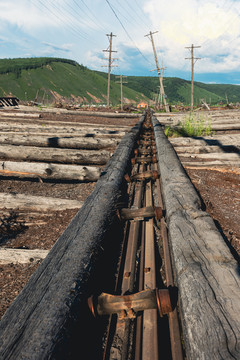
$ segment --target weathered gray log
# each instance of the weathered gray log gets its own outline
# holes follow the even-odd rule
[[[191,154],[195,154],[214,153],[240,153],[240,149],[237,149],[237,147],[234,147],[230,145],[226,145],[218,146],[213,145],[211,146],[206,145],[204,146],[180,146],[176,147],[176,150],[178,154],[184,154],[182,153]]]
[[[11,123],[1,122],[1,130],[7,132],[14,132],[18,133],[18,132],[22,133],[24,131],[25,133],[29,132],[45,133],[55,133],[57,137],[59,133],[65,135],[74,133],[75,135],[80,136],[92,137],[96,136],[115,137],[121,137],[125,135],[126,131],[114,129],[108,129],[105,127],[101,128],[100,126],[92,127],[84,126],[78,126],[77,123],[73,126],[74,125],[68,126],[62,126],[59,124],[54,126],[49,124],[43,124],[45,123],[40,124],[32,123],[28,124],[24,123]]]
[[[171,247],[176,278],[180,296],[180,306],[184,335],[184,342],[186,346],[186,355],[189,360],[204,359],[204,360],[235,359],[240,359],[240,317],[236,315],[240,313],[240,281],[237,263],[231,254],[221,235],[210,216],[202,210],[200,200],[194,188],[180,163],[176,154],[164,134],[158,121],[154,118],[153,120],[160,171]]]
[[[215,167],[213,166],[220,167],[218,166],[225,167],[235,167],[235,168],[240,166],[240,158],[237,162],[236,160],[232,161],[228,160],[224,160],[220,161],[221,160],[203,161],[205,160],[199,161],[188,161],[188,158],[184,159],[180,159],[185,168],[185,166],[208,167]]]
[[[99,275],[103,270],[107,271],[110,259],[101,264],[104,253],[114,249],[116,238],[116,233],[112,234],[111,241],[106,242],[105,237],[116,217],[116,212],[124,177],[134,145],[138,135],[143,118],[123,139],[102,173],[93,193],[88,197],[83,206],[54,246],[48,255],[35,272],[26,286],[6,312],[0,324],[0,356],[4,359],[31,359],[39,360],[48,359],[55,354],[60,346],[60,354],[64,357],[60,341],[68,342],[69,326],[79,323],[82,329],[82,334],[86,333],[87,324],[83,320],[87,307],[87,300],[90,291],[95,291],[99,285],[96,279],[100,279]],[[82,339],[78,332],[78,344]],[[94,324],[90,331],[94,332]],[[80,347],[82,352],[84,343]]]
[[[46,211],[50,211],[50,210],[54,211],[70,209],[80,209],[83,203],[83,202],[76,200],[56,198],[49,197],[37,196],[25,194],[16,194],[0,193],[0,208],[11,209],[32,210],[41,211],[39,210]]]
[[[188,157],[194,159],[198,159],[211,160],[216,159],[214,160],[227,161],[232,161],[232,162],[240,160],[240,154],[238,153],[225,153],[227,152],[221,153],[216,152],[214,153],[200,153],[194,154],[182,153],[178,156],[184,157]]]
[[[0,163],[0,175],[11,176],[27,177],[51,179],[71,180],[86,181],[97,181],[102,170],[98,167],[91,166],[71,165],[57,164],[55,163],[25,162],[5,161]]]
[[[12,264],[21,264],[34,263],[38,262],[42,260],[48,255],[49,251],[49,250],[36,249],[32,250],[19,249],[5,248],[0,248],[0,265]]]
[[[49,137],[45,135],[38,135],[38,136],[30,134],[26,134],[22,135],[18,134],[11,134],[5,133],[7,134],[0,134],[0,144],[17,145],[31,146],[46,147],[53,147],[82,149],[95,150],[107,148],[111,147],[115,147],[120,143],[120,139],[107,139],[101,138],[83,137],[63,136],[65,137],[59,136],[61,137],[55,136]]]
[[[187,137],[169,138],[169,140],[174,147],[181,146],[192,146],[211,145],[220,146],[224,145],[239,146],[240,142],[240,134],[230,134],[228,135],[215,135],[211,137],[212,136],[197,137],[191,138],[193,137]]]
[[[41,116],[41,114],[33,113],[28,113],[12,112],[6,112],[0,111],[0,117],[16,117],[20,118],[24,117],[29,118],[40,118]]]
[[[92,150],[83,150],[67,149],[49,148],[45,148],[26,146],[22,146],[0,145],[0,158],[4,159],[27,160],[34,161],[34,160],[48,162],[56,162],[74,164],[96,164],[101,165],[106,164],[110,157],[110,153],[105,150],[100,150],[96,151]]]

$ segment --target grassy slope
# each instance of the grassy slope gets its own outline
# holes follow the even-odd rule
[[[106,103],[107,83],[107,74],[102,72],[93,71],[71,60],[54,58],[24,58],[22,59],[4,59],[0,60],[0,96],[4,96],[12,94],[23,100],[34,100],[38,91],[38,101],[41,101],[44,95],[50,99],[52,96],[51,91],[58,95],[59,100],[62,97],[68,98],[79,97],[75,100],[87,103]],[[199,103],[199,99],[203,99],[214,104],[220,101],[226,102],[225,95],[227,94],[229,102],[240,102],[240,86],[234,85],[206,84],[195,81],[194,90],[194,94],[195,104]],[[153,99],[153,95],[156,94],[159,83],[158,77],[145,77],[127,76],[128,83],[123,87],[123,96],[133,102],[138,102],[142,100]],[[164,79],[165,92],[169,103],[179,103],[190,104],[191,82],[182,79],[169,77]],[[120,86],[116,82],[120,80],[115,75],[111,75],[111,101],[113,105],[120,103]]]
[[[227,94],[229,102],[235,102],[240,101],[240,86],[234,85],[210,84],[206,84],[198,82],[194,82],[194,99],[195,103],[199,103],[199,99],[205,99],[208,103],[211,100],[212,105],[221,101],[225,102],[225,93]],[[185,104],[190,104],[191,88],[191,82],[178,78],[170,78],[164,78],[165,92],[167,96],[168,102],[173,103],[181,102]],[[157,92],[157,86],[159,86],[159,81],[157,77],[140,77],[128,76],[128,86],[139,91],[143,93],[150,98],[153,98],[153,94]]]
[[[15,72],[11,71],[7,73],[1,74],[1,59],[0,62],[0,96],[8,95],[11,93],[23,100],[34,100],[38,90],[38,99],[41,100],[45,90],[49,98],[51,97],[50,91],[53,91],[63,97],[71,97],[71,95],[82,98],[84,102],[96,103],[95,97],[101,102],[106,103],[107,81],[103,76],[82,66],[63,62],[51,62],[35,69],[25,69]],[[120,102],[120,88],[119,84],[112,82],[111,85],[111,100],[114,105]],[[124,96],[132,101],[140,101],[145,97],[131,89],[123,87]]]

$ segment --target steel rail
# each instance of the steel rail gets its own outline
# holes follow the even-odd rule
[[[174,280],[172,272],[170,249],[168,245],[167,230],[162,213],[164,206],[161,194],[161,186],[158,171],[154,136],[150,111],[147,111],[135,152],[131,162],[132,166],[131,174],[124,177],[129,182],[128,189],[129,200],[128,208],[119,210],[118,214],[121,221],[125,221],[125,237],[119,270],[117,277],[116,294],[112,295],[103,293],[98,297],[97,306],[92,310],[100,315],[110,313],[110,317],[103,360],[127,360],[131,359],[140,360],[156,360],[162,358],[162,342],[159,327],[160,317],[167,317],[167,329],[170,345],[171,360],[183,360],[179,322],[177,310],[172,308],[175,298],[176,292],[170,292],[174,287]],[[166,276],[165,283],[168,288],[159,283],[159,272],[157,262],[159,256],[156,252],[158,248],[155,226],[159,227],[164,255],[163,265]],[[154,211],[154,205],[158,207],[158,212]],[[147,299],[149,292],[152,300]],[[156,291],[156,299],[154,296],[152,291]],[[161,290],[153,290],[161,286]]]

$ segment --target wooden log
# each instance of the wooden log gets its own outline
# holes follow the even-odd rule
[[[227,153],[223,152],[225,153],[218,153],[194,154],[180,153],[182,154],[178,156],[185,157],[189,157],[195,159],[213,160],[212,159],[223,161],[232,161],[232,162],[240,160],[240,154],[238,153]]]
[[[26,194],[22,194],[16,193],[17,194],[0,193],[0,208],[9,209],[19,210],[42,211],[57,211],[69,209],[80,209],[83,203],[83,202],[76,200],[57,198],[39,196],[35,196]]]
[[[101,165],[106,164],[110,157],[111,156],[109,152],[105,150],[82,150],[68,149],[48,148],[44,148],[28,146],[22,146],[0,145],[0,158],[4,159],[27,160],[34,161],[34,160],[48,162],[55,162],[75,164],[96,164]]]
[[[1,246],[0,251],[0,265],[15,264],[19,264],[36,263],[41,261],[48,255],[49,251],[50,250],[42,250],[38,249],[30,250],[21,249],[3,248]]]
[[[105,278],[112,272],[109,268],[112,258],[112,253],[117,241],[116,232],[112,232],[111,241],[106,241],[106,235],[114,221],[124,178],[132,151],[142,123],[143,119],[125,136],[104,170],[92,194],[88,197],[83,206],[33,275],[28,283],[4,315],[0,323],[0,357],[7,359],[31,359],[40,360],[50,358],[69,358],[64,352],[65,348],[74,339],[71,332],[74,328],[77,332],[77,342],[82,354],[87,347],[88,355],[93,348],[87,345],[92,342],[95,325],[86,317],[88,312],[87,299],[91,293],[103,285]],[[86,333],[90,335],[91,339],[86,339]],[[110,255],[106,260],[106,254]]]
[[[226,145],[239,146],[240,142],[240,134],[229,134],[227,135],[218,135],[202,137],[193,137],[195,138],[189,137],[169,138],[169,140],[174,147],[181,146],[190,146],[213,145],[217,146]]]
[[[181,147],[181,146],[176,147],[176,150],[178,154],[195,154],[214,153],[240,153],[240,147],[239,149],[235,146],[230,145],[226,145],[216,146],[214,145],[210,146],[207,145],[203,146],[185,146]]]
[[[76,180],[81,181],[97,181],[100,175],[101,171],[99,167],[88,166],[74,165],[69,165],[50,163],[44,163],[36,162],[38,163],[30,162],[21,162],[9,161],[0,162],[0,175],[9,176],[29,177],[38,178],[38,177],[46,179]]]
[[[217,167],[217,164],[215,168],[213,165],[209,167],[210,166],[206,166],[206,163],[200,163],[196,165],[195,166],[195,162],[192,166],[192,163],[189,163],[189,165],[185,164],[183,164],[183,165],[185,169],[198,170],[202,170],[215,171],[223,173],[231,173],[240,175],[240,169],[235,167]]]
[[[158,163],[161,176],[163,195],[166,209],[169,237],[172,253],[172,257],[180,299],[180,308],[184,334],[184,341],[186,348],[186,357],[190,360],[202,359],[207,360],[217,360],[222,359],[227,360],[240,358],[240,317],[236,316],[240,311],[240,282],[237,263],[233,257],[210,216],[202,210],[200,200],[171,145],[166,138],[157,120],[153,118],[154,129],[156,137],[156,146],[159,159]]]
[[[28,113],[12,112],[6,112],[0,111],[0,117],[12,117],[23,118],[21,117],[30,118],[40,118],[41,116],[41,114],[35,113]]]
[[[24,123],[13,123],[1,122],[1,130],[7,132],[11,132],[15,131],[16,133],[21,132],[25,132],[50,133],[54,133],[57,135],[58,133],[69,134],[74,133],[80,136],[84,136],[88,137],[92,136],[97,136],[99,135],[104,136],[121,137],[125,135],[126,131],[113,129],[102,128],[99,126],[94,127],[82,126],[78,126],[77,123],[73,126],[62,126],[59,124],[54,126],[50,124],[46,124],[44,123],[40,124],[32,123],[28,124]]]
[[[234,160],[234,161],[227,160],[223,160],[203,161],[205,160],[199,161],[188,161],[188,159],[180,159],[185,168],[185,166],[190,166],[203,167],[201,166],[208,167],[214,167],[212,166],[220,167],[218,166],[227,167],[235,167],[240,166],[240,158],[238,161]]]
[[[120,140],[118,139],[108,139],[87,137],[59,136],[55,136],[49,137],[45,135],[41,135],[23,134],[25,135],[17,134],[10,134],[6,133],[4,134],[0,134],[0,144],[19,145],[29,146],[48,147],[73,148],[78,149],[82,149],[95,150],[102,149],[110,147],[115,147],[119,144]]]

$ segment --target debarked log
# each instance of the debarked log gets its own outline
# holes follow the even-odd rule
[[[0,265],[15,264],[19,264],[36,263],[41,261],[46,257],[49,252],[49,250],[36,249],[32,250],[19,249],[5,248],[0,248]]]
[[[12,194],[4,193],[0,193],[0,208],[6,209],[19,210],[42,211],[57,211],[69,209],[80,209],[83,203],[82,201],[67,199],[47,197],[16,193]]]
[[[26,146],[0,145],[0,157],[2,160],[4,159],[27,160],[34,161],[55,162],[59,163],[78,164],[95,164],[102,165],[106,164],[110,157],[111,156],[109,152],[105,150],[100,150],[96,151],[92,150],[83,150],[67,149],[49,148],[45,148]]]
[[[95,150],[107,148],[111,147],[115,147],[119,144],[120,140],[118,139],[98,138],[90,137],[58,136],[35,135],[29,134],[7,134],[0,134],[0,144],[16,145],[33,146],[41,147],[64,148],[82,149]]]
[[[174,150],[176,150],[178,154],[183,153],[191,154],[218,153],[239,153],[240,155],[240,148],[238,149],[237,147],[229,145],[214,146],[209,146],[205,145],[207,146],[179,146]]]
[[[2,161],[4,162],[0,162],[0,175],[11,176],[40,178],[51,179],[71,180],[86,181],[97,181],[100,175],[101,171],[100,167],[89,166],[73,165],[69,165],[52,163],[28,162]]]
[[[219,135],[209,136],[197,137],[191,138],[193,137],[187,137],[169,138],[169,140],[174,147],[183,146],[194,146],[192,147],[199,146],[213,145],[218,146],[228,145],[235,146],[239,146],[240,142],[240,134],[229,134],[227,135]]]
[[[126,131],[115,129],[116,130],[111,129],[101,128],[97,126],[95,128],[84,126],[86,127],[77,126],[77,124],[74,126],[53,125],[47,124],[39,124],[13,123],[9,124],[1,121],[1,131],[9,132],[22,133],[22,132],[29,133],[37,133],[41,134],[48,133],[56,134],[57,137],[59,133],[64,135],[70,134],[74,134],[78,136],[95,137],[93,136],[112,137],[121,137],[125,135]]]
[[[113,233],[114,241],[107,241],[106,236],[117,217],[117,210],[122,191],[123,182],[134,146],[139,134],[143,119],[142,117],[140,122],[124,137],[102,173],[94,189],[72,221],[35,272],[28,283],[9,308],[0,322],[0,357],[4,359],[31,359],[40,360],[52,358],[69,358],[64,349],[71,344],[73,339],[72,334],[73,329],[78,329],[76,338],[77,346],[89,353],[90,349],[85,334],[91,334],[90,338],[93,337],[94,326],[87,321],[86,313],[87,309],[87,299],[99,285],[96,279],[103,279],[106,274],[111,272],[109,263],[111,259],[106,259],[106,253],[112,256],[113,247],[116,246],[116,234]]]
[[[201,203],[196,191],[186,174],[172,146],[165,136],[159,122],[153,117],[155,135],[159,169],[161,177],[163,195],[166,211],[166,217],[173,264],[180,296],[180,307],[186,350],[186,357],[190,360],[202,359],[209,360],[217,360],[221,358],[225,360],[231,360],[240,358],[240,319],[236,314],[240,313],[240,281],[237,262],[232,255],[222,236],[216,227],[210,215],[201,209]]]

